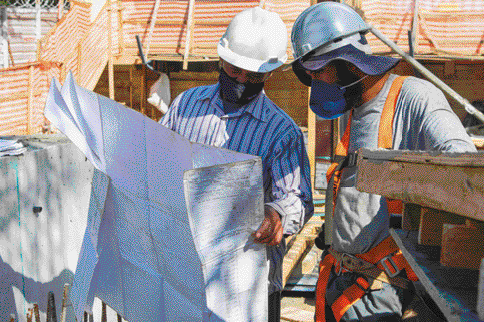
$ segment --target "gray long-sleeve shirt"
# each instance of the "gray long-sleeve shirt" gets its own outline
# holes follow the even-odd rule
[[[414,77],[409,77],[404,82],[397,103],[394,117],[393,130],[393,148],[399,150],[436,150],[452,152],[467,152],[476,151],[475,147],[458,118],[451,109],[443,93],[430,82]],[[335,207],[333,229],[333,247],[338,251],[350,253],[363,253],[375,246],[389,236],[389,218],[386,199],[378,195],[358,191],[355,187],[357,168],[353,167],[344,169]],[[348,152],[354,152],[361,148],[377,149],[379,126],[381,113],[391,85],[397,75],[391,75],[378,95],[353,111],[350,140]]]

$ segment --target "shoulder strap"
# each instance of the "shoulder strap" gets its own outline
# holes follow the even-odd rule
[[[404,81],[408,76],[399,76],[393,81],[383,108],[380,120],[379,128],[378,143],[378,147],[383,148],[392,149],[393,145],[393,122],[395,109],[397,101],[399,95]]]
[[[335,171],[337,166],[341,162],[343,158],[347,156],[349,143],[351,124],[352,116],[352,112],[351,110],[348,120],[343,136],[339,142],[338,143],[335,152],[335,156],[334,161],[327,170],[326,175],[327,182],[329,182],[331,177]]]
[[[393,126],[394,114],[396,106],[397,100],[401,91],[402,86],[404,80],[409,76],[399,76],[393,81],[383,108],[380,120],[379,128],[378,143],[378,147],[380,148],[393,149]],[[386,198],[387,204],[388,209],[390,213],[397,214],[403,213],[403,204],[401,200],[392,199]]]

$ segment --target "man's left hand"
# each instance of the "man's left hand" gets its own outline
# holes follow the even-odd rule
[[[269,206],[265,206],[265,217],[259,228],[256,232],[252,234],[255,242],[260,243],[267,244],[268,246],[272,246],[277,245],[281,242],[283,235],[282,222],[281,224],[280,216],[276,210]]]

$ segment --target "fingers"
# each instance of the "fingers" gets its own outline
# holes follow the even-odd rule
[[[260,243],[266,244],[272,246],[279,244],[281,242],[283,235],[283,231],[281,222],[278,214],[276,212],[276,216],[269,214],[267,215],[256,232],[252,234],[255,242]]]

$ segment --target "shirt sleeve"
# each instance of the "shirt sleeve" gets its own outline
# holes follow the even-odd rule
[[[420,132],[420,136],[424,139],[425,150],[435,150],[451,152],[473,152],[477,151],[471,139],[464,128],[460,120],[452,110],[442,91],[431,85],[432,89],[428,91],[424,100],[425,104],[425,112]]]
[[[264,204],[273,208],[280,214],[283,228],[283,232],[285,236],[293,235],[299,231],[314,213],[310,180],[310,168],[302,133],[293,131],[297,133],[289,133],[276,143],[273,153],[271,166],[272,188],[271,200]]]
[[[183,93],[177,96],[170,105],[170,106],[165,114],[159,121],[160,124],[172,130],[175,130],[176,120],[176,116],[178,113],[179,104]]]

